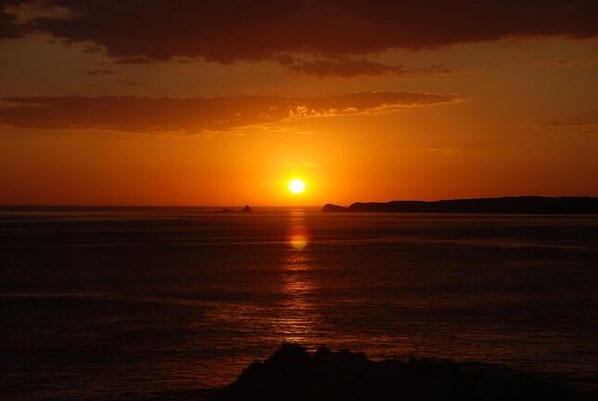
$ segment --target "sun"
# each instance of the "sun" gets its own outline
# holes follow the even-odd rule
[[[306,185],[304,181],[298,178],[294,178],[296,179],[293,179],[289,182],[288,187],[289,191],[295,194],[299,194],[304,192],[306,188]]]

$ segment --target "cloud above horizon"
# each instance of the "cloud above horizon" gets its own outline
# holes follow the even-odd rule
[[[556,128],[566,128],[574,130],[581,133],[598,133],[598,109],[592,109],[572,115],[566,117],[558,121],[554,121],[546,125],[547,127]]]
[[[8,10],[9,6],[16,6],[21,2],[18,0],[4,0],[0,4],[0,39],[7,38],[16,38],[22,36],[24,33],[21,26],[17,22],[17,16],[15,13]]]
[[[496,40],[509,37],[550,36],[558,35],[573,38],[589,38],[597,35],[598,3],[592,0],[506,0],[498,2],[482,2],[475,0],[462,0],[455,2],[388,0],[256,0],[252,1],[234,0],[216,2],[205,0],[183,0],[173,3],[157,0],[8,0],[9,8],[0,5],[0,37],[15,37],[27,31],[47,33],[66,42],[86,42],[93,49],[104,51],[118,61],[134,61],[169,60],[175,58],[197,58],[226,63],[238,61],[274,60],[285,54],[306,54],[328,58],[366,55],[394,48],[418,49],[439,47],[451,44]],[[28,16],[26,11],[32,4],[49,12],[41,16],[37,12]],[[16,13],[26,22],[17,24]],[[29,5],[19,14],[19,5]]]
[[[268,125],[296,119],[388,112],[410,107],[429,106],[458,101],[457,95],[448,94],[372,92],[330,96],[298,97],[268,96],[248,96],[201,98],[149,98],[127,97],[27,97],[2,99],[4,105],[0,107],[0,124],[21,128],[52,129],[105,129],[128,132],[152,133],[165,132],[193,133],[226,131],[249,126]]]
[[[373,77],[387,75],[403,76],[412,75],[435,74],[449,74],[455,71],[441,65],[434,65],[424,68],[413,68],[409,69],[402,65],[390,65],[362,58],[339,58],[308,60],[301,59],[288,55],[284,55],[276,59],[282,66],[293,72],[309,75],[313,75],[322,78],[336,78],[349,79],[359,77]]]

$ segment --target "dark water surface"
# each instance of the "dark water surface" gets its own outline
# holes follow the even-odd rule
[[[198,208],[147,208],[143,209],[7,210],[0,212],[0,271],[1,361],[0,393],[12,400],[37,400],[46,398],[94,400],[121,399],[160,391],[171,392],[219,386],[232,380],[250,361],[267,356],[285,341],[299,342],[311,349],[320,345],[366,352],[372,358],[427,356],[498,363],[520,369],[564,375],[578,385],[598,385],[598,216],[519,216],[368,214],[325,214],[315,210],[267,209],[250,214],[217,212]]]

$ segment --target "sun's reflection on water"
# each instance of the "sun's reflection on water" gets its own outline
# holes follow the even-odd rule
[[[308,245],[308,241],[307,236],[303,233],[297,232],[299,233],[296,233],[290,234],[288,242],[289,242],[292,247],[296,250],[302,250]]]
[[[289,217],[289,227],[287,235],[287,243],[296,251],[302,251],[309,245],[309,233],[305,223],[305,212],[302,210],[291,210]],[[301,260],[294,260],[289,264],[293,265],[298,262],[301,263]],[[296,253],[300,256],[306,256],[302,255],[298,252]]]
[[[310,272],[312,268],[309,250],[309,232],[305,223],[305,214],[303,210],[291,210],[289,217],[289,227],[286,240],[289,247],[286,262],[282,267],[283,275],[281,289],[282,297],[281,312],[276,323],[276,331],[282,341],[306,344],[310,343],[316,335],[317,316],[310,298],[315,288],[314,283],[310,276]]]

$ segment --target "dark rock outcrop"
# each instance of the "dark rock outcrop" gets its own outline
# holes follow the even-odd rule
[[[253,212],[253,210],[249,205],[245,205],[243,209],[242,208],[242,212],[248,213]]]
[[[370,361],[363,353],[341,352],[332,352],[326,348],[320,348],[316,353],[310,353],[300,346],[288,344],[283,346],[264,362],[253,363],[241,374],[235,382],[221,390],[215,399],[223,401],[244,400],[278,401],[283,400],[297,401],[338,400],[348,401],[357,400],[458,400],[462,401],[507,400],[513,401],[528,400],[562,401],[567,400],[589,400],[596,395],[571,390],[557,379],[522,373],[514,370],[476,363],[460,363],[427,359],[403,361]]]
[[[343,212],[348,211],[348,208],[332,204],[325,204],[322,209],[323,212]]]
[[[410,213],[472,213],[495,214],[598,214],[598,197],[553,197],[523,196],[519,197],[487,198],[446,200],[428,202],[424,201],[392,201],[384,203],[376,202],[363,203],[357,202],[346,208],[330,204],[325,205],[322,210],[326,212],[387,212]]]

